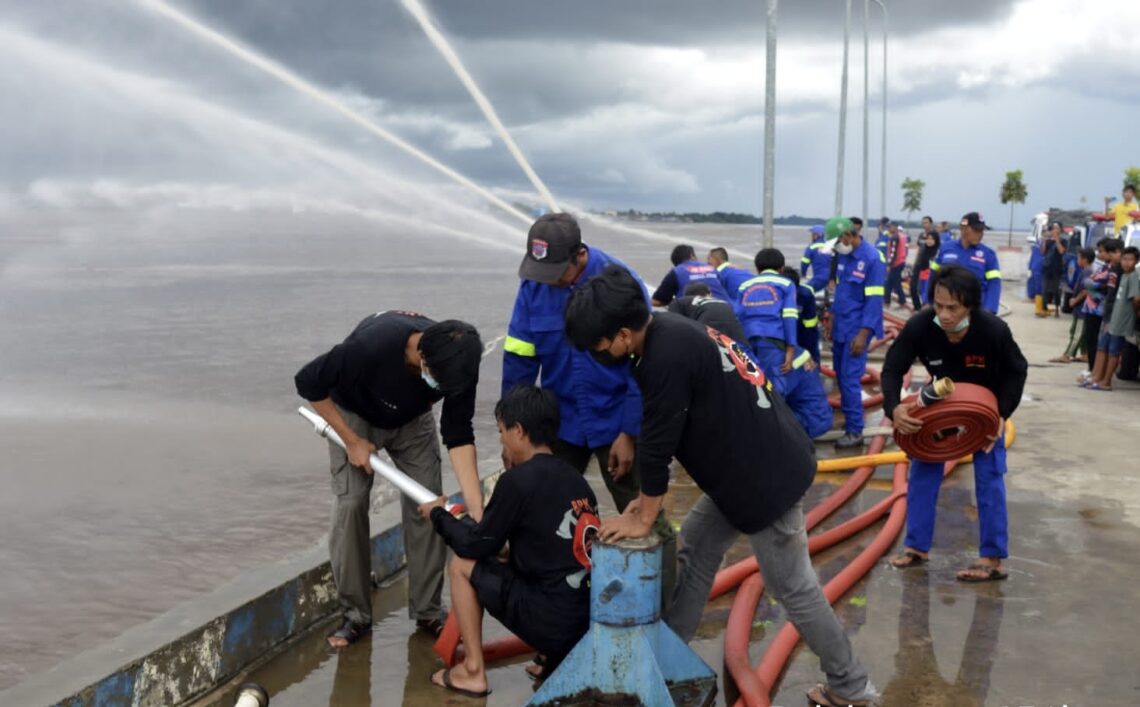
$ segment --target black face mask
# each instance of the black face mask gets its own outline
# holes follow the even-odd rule
[[[599,363],[606,366],[619,366],[627,360],[628,356],[616,357],[607,349],[599,351],[591,349],[588,353]]]

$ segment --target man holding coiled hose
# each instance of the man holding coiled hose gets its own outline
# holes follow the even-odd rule
[[[1008,522],[1006,509],[1004,423],[1020,402],[1027,374],[1027,363],[1005,322],[982,307],[981,283],[971,271],[959,265],[947,265],[932,275],[933,313],[921,310],[907,322],[887,354],[882,373],[885,414],[893,420],[896,430],[904,434],[918,433],[924,423],[911,414],[916,403],[900,403],[902,379],[918,358],[932,376],[960,383],[972,383],[990,390],[996,398],[1000,423],[988,440],[988,445],[973,454],[980,537],[978,561],[956,575],[961,582],[983,582],[1008,578],[1001,561],[1008,556]],[[912,459],[909,476],[907,530],[904,552],[890,561],[897,568],[917,567],[928,561],[932,543],[938,493],[943,477],[943,462]]]

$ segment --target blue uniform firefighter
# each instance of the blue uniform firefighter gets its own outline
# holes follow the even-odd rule
[[[574,289],[613,263],[629,270],[623,262],[582,242],[579,225],[569,214],[561,213],[541,216],[529,230],[526,253],[519,269],[520,284],[504,345],[502,387],[503,395],[517,384],[533,385],[541,372],[541,386],[555,394],[559,405],[561,423],[553,453],[584,473],[592,456],[597,459],[604,482],[620,512],[640,493],[634,442],[640,431],[642,399],[628,362],[613,366],[596,361],[588,352],[576,350],[564,335],[564,308]],[[663,583],[671,588],[675,577],[676,537],[662,512],[653,526],[663,543]]]
[[[812,240],[805,250],[801,260],[799,273],[801,278],[805,278],[810,268],[811,277],[800,284],[810,288],[814,292],[820,292],[825,289],[829,278],[833,255],[824,236],[824,225],[813,225],[810,229]]]
[[[671,259],[673,267],[665,276],[652,296],[652,305],[665,307],[675,298],[682,295],[689,284],[699,282],[707,285],[715,298],[729,302],[729,297],[721,284],[714,266],[697,260],[695,251],[691,245],[678,245],[672,250]]]
[[[794,267],[787,266],[780,272],[797,286],[796,304],[800,314],[797,324],[797,344],[810,353],[815,363],[819,364],[821,360],[818,307],[814,290],[799,282],[799,274]]]
[[[719,280],[724,290],[728,295],[728,301],[735,306],[736,294],[741,284],[755,276],[755,273],[747,269],[738,267],[729,262],[727,250],[722,247],[714,247],[708,254],[707,262],[715,268]]]
[[[885,266],[881,255],[875,247],[862,239],[848,218],[837,217],[827,221],[827,238],[835,236],[839,239],[835,246],[837,254],[836,288],[832,309],[832,343],[834,364],[845,421],[845,434],[835,442],[840,449],[862,446],[864,421],[861,380],[866,368],[868,345],[874,336],[882,337],[882,306],[885,278]]]
[[[980,280],[982,292],[982,307],[995,315],[999,309],[1002,285],[1000,267],[996,253],[981,242],[985,230],[989,229],[979,212],[970,212],[963,217],[960,223],[961,237],[956,241],[952,241],[941,247],[936,258],[931,264],[932,275],[944,266],[951,264],[962,265],[968,269]],[[932,302],[932,293],[927,292]]]
[[[742,284],[737,290],[737,312],[747,338],[762,368],[792,410],[795,416],[810,437],[817,437],[830,430],[833,416],[823,386],[819,371],[810,353],[797,344],[797,326],[799,311],[796,304],[797,285],[779,273],[785,262],[783,254],[777,249],[763,249],[756,255],[755,262],[758,275]]]

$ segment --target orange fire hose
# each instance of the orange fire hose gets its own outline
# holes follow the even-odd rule
[[[924,421],[922,428],[913,434],[904,434],[896,430],[894,436],[897,445],[912,458],[935,462],[956,459],[966,454],[971,454],[987,446],[1001,423],[995,395],[983,386],[960,382],[949,395],[925,407],[915,406],[909,411],[912,416]]]

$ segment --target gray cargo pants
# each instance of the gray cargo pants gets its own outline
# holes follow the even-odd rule
[[[329,543],[330,560],[339,600],[346,619],[370,625],[372,621],[371,600],[371,549],[369,520],[370,498],[374,475],[349,464],[346,453],[337,445],[329,443],[332,490],[335,498],[332,510]],[[401,508],[408,572],[408,615],[414,619],[433,619],[440,616],[446,549],[444,541],[418,513],[416,504],[401,494]],[[441,459],[435,421],[430,411],[397,429],[387,430],[373,427],[358,415],[337,406],[351,429],[388,453],[397,468],[435,493],[441,494]]]
[[[872,690],[866,670],[854,655],[850,641],[824,595],[810,559],[801,501],[768,527],[748,537],[759,564],[766,588],[783,606],[787,615],[811,650],[819,657],[831,691],[850,699],[859,699]],[[686,643],[694,636],[715,577],[725,554],[741,533],[729,523],[710,498],[702,494],[682,523],[677,587],[666,615],[666,622]]]

